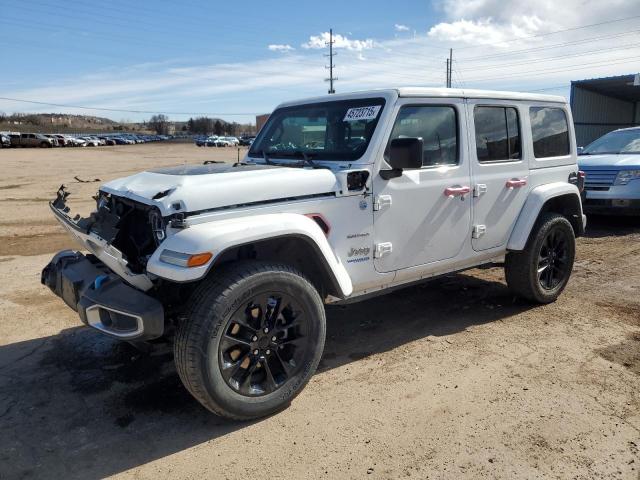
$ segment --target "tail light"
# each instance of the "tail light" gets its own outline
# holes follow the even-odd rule
[[[568,180],[569,183],[576,185],[579,191],[579,192],[583,192],[585,184],[586,174],[584,171],[578,171],[577,173],[575,172],[570,173]]]
[[[583,192],[584,190],[586,178],[586,173],[583,171],[578,171],[578,188],[580,192]]]

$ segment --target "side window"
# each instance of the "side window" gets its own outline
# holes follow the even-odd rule
[[[530,107],[530,117],[532,132],[534,155],[537,158],[542,158],[569,155],[570,149],[568,126],[566,115],[563,109],[551,107]]]
[[[404,106],[400,110],[394,124],[389,143],[396,138],[421,137],[424,143],[423,158],[423,166],[446,165],[458,165],[458,138],[457,117],[455,108],[451,106]],[[388,158],[389,144],[384,157]]]
[[[477,159],[482,163],[487,162],[516,160],[521,158],[521,140],[517,110],[513,107],[479,106],[474,109],[474,117]]]

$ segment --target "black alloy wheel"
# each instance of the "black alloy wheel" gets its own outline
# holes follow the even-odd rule
[[[542,243],[538,259],[538,280],[542,288],[549,290],[553,290],[566,279],[569,263],[568,244],[569,240],[564,230],[556,227],[548,231]]]
[[[230,318],[220,339],[219,358],[219,367],[226,383],[235,391],[246,396],[259,396],[271,393],[283,386],[290,378],[297,374],[302,365],[309,340],[307,319],[309,314],[293,297],[283,292],[268,292],[256,296],[239,308]]]

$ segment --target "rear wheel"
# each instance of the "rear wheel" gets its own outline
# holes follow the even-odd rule
[[[198,288],[192,297],[187,319],[178,326],[174,349],[177,370],[185,386],[199,402],[212,412],[232,419],[245,420],[265,416],[285,408],[304,387],[316,369],[323,351],[326,327],[323,303],[317,291],[301,273],[286,265],[249,262],[236,264],[223,268]]]
[[[541,216],[535,226],[524,250],[519,252],[508,252],[505,261],[505,274],[508,286],[515,293],[527,299],[540,303],[549,303],[555,301],[564,289],[570,277],[575,257],[575,238],[572,226],[564,216],[552,213],[546,213]]]

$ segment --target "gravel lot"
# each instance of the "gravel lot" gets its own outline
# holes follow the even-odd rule
[[[575,271],[566,291],[555,304],[537,308],[513,298],[506,289],[501,269],[472,270],[346,307],[328,307],[328,341],[320,370],[288,410],[270,418],[250,423],[232,423],[211,415],[186,393],[175,372],[170,349],[161,346],[147,355],[79,326],[77,316],[39,282],[40,271],[56,250],[73,246],[49,213],[47,203],[62,182],[72,191],[71,207],[87,212],[99,183],[76,180],[106,180],[156,166],[237,158],[235,149],[198,148],[190,144],[151,144],[103,148],[0,150],[0,394],[0,478],[225,478],[464,478],[640,478],[640,220],[590,218],[587,237],[579,239]]]

